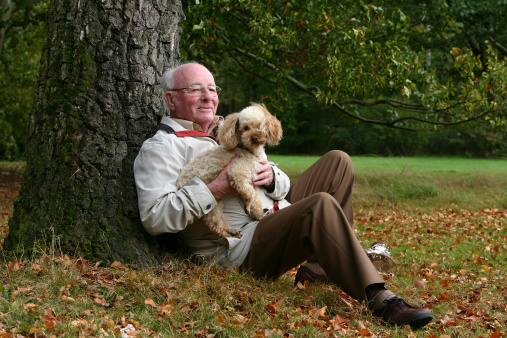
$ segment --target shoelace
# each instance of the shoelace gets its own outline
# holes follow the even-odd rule
[[[403,298],[399,297],[396,296],[389,299],[384,300],[383,303],[385,303],[385,305],[381,311],[382,311],[381,316],[379,313],[378,317],[384,318],[384,315],[389,306],[390,305],[395,302],[398,303],[402,304],[410,308],[417,309],[416,307],[412,306],[406,302]]]

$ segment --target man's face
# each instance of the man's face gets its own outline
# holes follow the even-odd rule
[[[164,97],[171,111],[171,117],[176,118],[183,119],[197,123],[206,131],[214,118],[219,101],[218,96],[212,96],[208,90],[204,90],[203,94],[199,96],[192,96],[185,91],[170,91],[166,92]],[[215,86],[214,78],[207,68],[201,65],[195,64],[186,64],[181,66],[175,71],[174,78],[175,81],[174,88],[184,88],[192,85]]]

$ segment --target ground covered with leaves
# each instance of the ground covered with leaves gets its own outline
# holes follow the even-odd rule
[[[57,337],[66,336],[95,337],[165,337],[184,336],[207,337],[357,337],[503,337],[507,329],[507,208],[479,208],[475,210],[451,209],[422,209],[398,208],[394,205],[378,204],[356,210],[356,233],[366,248],[376,241],[384,241],[390,246],[392,255],[399,265],[396,275],[384,275],[389,288],[412,303],[432,309],[435,319],[425,328],[412,332],[409,327],[386,327],[361,305],[332,285],[294,285],[294,269],[275,282],[255,279],[248,274],[213,266],[192,264],[183,257],[169,257],[165,263],[151,269],[140,269],[117,262],[110,265],[57,254],[57,240],[53,251],[42,252],[36,257],[0,258],[0,337]],[[12,215],[12,201],[19,188],[20,172],[10,171],[0,179],[0,239],[8,232],[8,220]]]

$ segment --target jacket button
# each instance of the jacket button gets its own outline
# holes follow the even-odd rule
[[[206,207],[206,209],[210,209],[211,208],[211,204],[208,204]]]

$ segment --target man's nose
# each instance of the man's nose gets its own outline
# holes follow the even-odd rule
[[[210,90],[207,88],[203,88],[201,91],[201,98],[205,100],[211,100],[212,98],[212,96]]]

